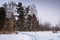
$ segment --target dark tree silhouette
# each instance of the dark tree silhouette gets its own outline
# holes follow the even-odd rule
[[[0,28],[2,28],[4,24],[5,20],[5,18],[6,14],[5,16],[6,11],[5,11],[4,7],[0,7]]]

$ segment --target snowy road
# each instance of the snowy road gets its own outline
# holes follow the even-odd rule
[[[60,40],[60,32],[56,33],[52,33],[51,31],[42,31],[44,32],[41,31],[39,32],[18,32],[18,34],[4,34],[0,35],[0,40]]]

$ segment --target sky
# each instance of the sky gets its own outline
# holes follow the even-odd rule
[[[60,0],[0,0],[0,6],[5,3],[8,2],[13,1],[17,3],[20,2],[24,3],[22,4],[25,5],[30,5],[34,4],[36,7],[38,14],[37,12],[37,17],[40,23],[44,23],[47,22],[54,26],[59,23],[60,19]]]

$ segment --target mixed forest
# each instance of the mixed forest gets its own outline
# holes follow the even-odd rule
[[[20,2],[17,4],[13,2],[9,2],[11,3],[6,3],[2,4],[2,7],[0,7],[0,31],[46,31],[55,30],[59,31],[60,29],[60,28],[57,24],[54,28],[53,26],[51,27],[50,23],[47,23],[47,22],[44,24],[39,23],[40,20],[37,19],[37,14],[36,5],[32,4],[34,5],[30,5],[26,6],[28,5],[24,6],[23,3]]]

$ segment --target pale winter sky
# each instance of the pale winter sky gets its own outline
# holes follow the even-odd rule
[[[42,21],[42,23],[47,22],[52,23],[50,24],[55,25],[59,23],[60,19],[59,16],[60,18],[60,0],[0,0],[0,6],[4,3],[6,2],[13,1],[17,3],[20,1],[21,2],[25,5],[30,5],[35,4],[37,11],[38,11],[37,16],[40,21]]]

